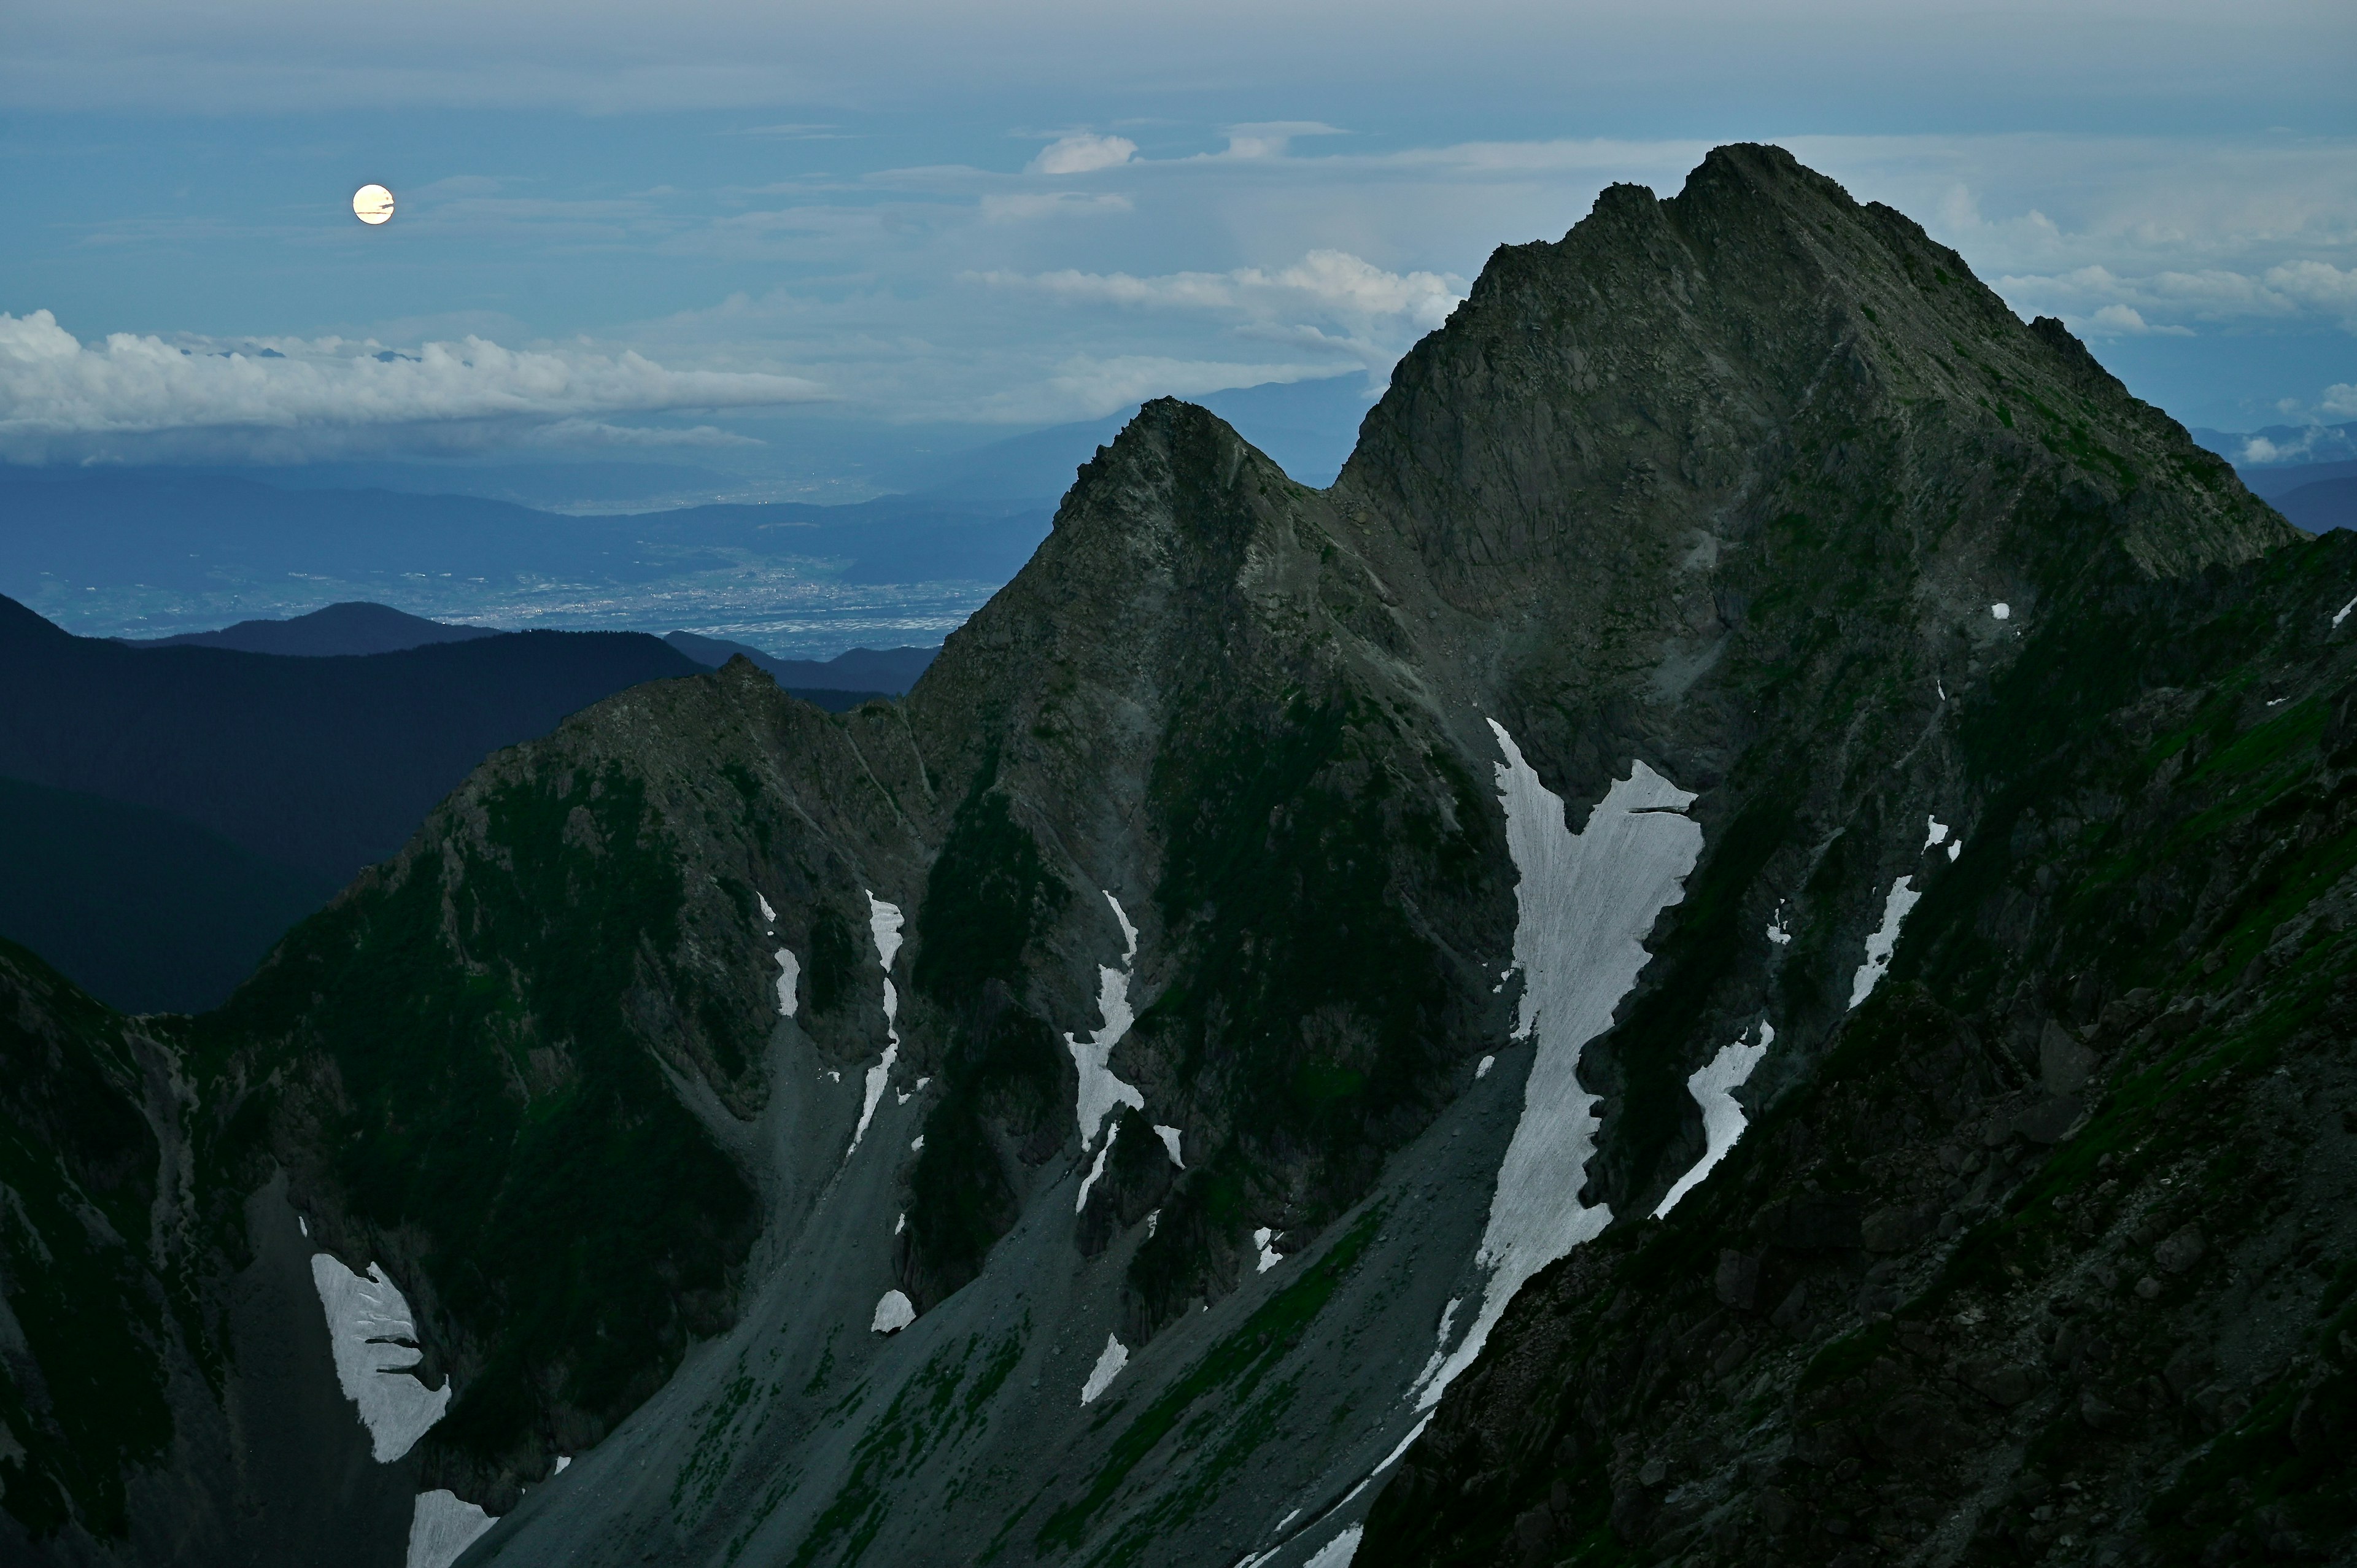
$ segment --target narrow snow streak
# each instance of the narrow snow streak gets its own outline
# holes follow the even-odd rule
[[[1108,890],[1102,890],[1124,935],[1125,949],[1124,956],[1125,967],[1135,961],[1138,944],[1138,930],[1130,920],[1116,897]]]
[[[1155,1123],[1153,1130],[1163,1144],[1173,1165],[1184,1170],[1185,1164],[1180,1152],[1181,1130],[1178,1127]]]
[[[1758,1044],[1745,1044],[1749,1032],[1721,1049],[1686,1079],[1689,1091],[1702,1112],[1706,1146],[1704,1155],[1672,1187],[1654,1211],[1653,1218],[1663,1218],[1684,1196],[1698,1185],[1740,1138],[1748,1119],[1731,1092],[1746,1082],[1774,1039],[1773,1026],[1762,1019]]]
[[[795,955],[788,949],[780,947],[773,955],[780,972],[775,982],[780,1015],[792,1017],[796,1009],[799,975],[799,963]]]
[[[2332,618],[2331,627],[2336,629],[2350,615],[2353,609],[2357,609],[2357,598],[2352,598],[2350,602],[2341,607]]]
[[[897,906],[877,899],[869,892],[871,934],[886,977],[883,983],[882,1004],[888,1029],[888,1045],[877,1064],[866,1071],[863,1107],[851,1144],[845,1155],[846,1163],[862,1140],[885,1091],[900,1045],[896,1032],[897,993],[888,973],[901,942],[902,913]]]
[[[407,1545],[406,1568],[447,1568],[474,1541],[490,1530],[496,1520],[478,1506],[463,1500],[448,1490],[438,1489],[419,1494],[415,1498]],[[560,1472],[565,1461],[559,1459]]]
[[[1912,876],[1897,878],[1887,896],[1881,927],[1866,940],[1866,959],[1854,974],[1853,991],[1846,1007],[1853,1009],[1865,1000],[1888,970],[1904,918],[1923,895],[1912,887]]]
[[[408,1370],[424,1358],[405,1296],[373,1262],[366,1276],[355,1274],[332,1254],[322,1252],[312,1257],[312,1273],[328,1328],[339,1382],[371,1433],[373,1457],[381,1464],[398,1460],[441,1418],[453,1395],[447,1378],[440,1390],[430,1390]]]
[[[1084,1407],[1102,1395],[1125,1366],[1129,1353],[1116,1337],[1109,1334],[1106,1344],[1084,1383],[1080,1395],[1080,1402]]]
[[[1080,1187],[1075,1203],[1075,1215],[1082,1212],[1092,1187],[1103,1175],[1119,1131],[1119,1123],[1115,1122],[1110,1130],[1103,1144],[1098,1150],[1092,1166]]]
[[[1695,800],[1639,760],[1594,808],[1584,833],[1568,832],[1562,798],[1546,789],[1502,725],[1491,721],[1504,760],[1495,768],[1511,854],[1519,875],[1514,958],[1525,979],[1516,1037],[1535,1039],[1523,1112],[1501,1165],[1478,1261],[1489,1273],[1479,1314],[1459,1345],[1414,1389],[1419,1408],[1431,1409],[1455,1377],[1472,1362],[1515,1294],[1534,1273],[1601,1231],[1611,1219],[1609,1206],[1585,1207],[1577,1200],[1598,1125],[1591,1095],[1577,1079],[1581,1050],[1609,1026],[1615,1009],[1651,957],[1643,944],[1663,908],[1678,901],[1703,844],[1702,829],[1681,812]]]
[[[773,925],[776,919],[775,911],[764,896],[757,892],[757,901],[764,921]]]
[[[910,1299],[899,1290],[895,1289],[886,1292],[876,1305],[871,1326],[871,1332],[887,1335],[897,1333],[915,1321],[917,1316]]]
[[[1076,1067],[1079,1080],[1076,1112],[1084,1150],[1093,1144],[1105,1119],[1118,1104],[1144,1111],[1143,1093],[1111,1072],[1107,1065],[1113,1049],[1135,1021],[1129,997],[1129,984],[1135,957],[1137,933],[1114,897],[1107,890],[1103,894],[1123,933],[1125,945],[1122,969],[1099,966],[1099,1027],[1088,1040],[1069,1033],[1064,1037]]]

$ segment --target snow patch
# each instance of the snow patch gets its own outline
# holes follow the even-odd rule
[[[799,974],[799,963],[795,955],[788,949],[780,947],[774,953],[774,959],[780,968],[775,983],[779,1012],[781,1016],[791,1017],[796,1012]]]
[[[909,1299],[903,1292],[895,1289],[886,1292],[876,1305],[870,1332],[887,1335],[897,1333],[915,1321],[917,1315]]]
[[[307,1239],[308,1234],[307,1220],[298,1214],[298,1227],[303,1236]]]
[[[1149,1212],[1146,1219],[1146,1236],[1149,1240],[1154,1236],[1158,1226],[1159,1209],[1157,1208]]]
[[[1991,613],[1994,618],[1999,621],[2007,621],[2011,615],[2009,604],[2000,602],[1991,605]]]
[[[1477,1064],[1475,1076],[1478,1080],[1485,1078],[1494,1066],[1496,1058],[1492,1055],[1483,1055]]]
[[[1125,1366],[1129,1353],[1116,1337],[1109,1334],[1106,1344],[1084,1383],[1080,1395],[1080,1402],[1084,1407],[1102,1395]]]
[[[1092,1166],[1080,1187],[1075,1205],[1076,1216],[1083,1210],[1092,1187],[1103,1175],[1118,1134],[1119,1123],[1115,1122],[1110,1129],[1103,1145],[1098,1150]]]
[[[1354,1522],[1323,1546],[1305,1563],[1304,1568],[1346,1568],[1352,1560],[1363,1534],[1363,1525]]]
[[[923,1135],[920,1134],[912,1140],[909,1146],[911,1153],[920,1153],[923,1149],[925,1141]]]
[[[1695,799],[1638,760],[1594,808],[1584,833],[1567,830],[1563,799],[1545,789],[1504,727],[1491,721],[1504,760],[1496,766],[1497,785],[1506,811],[1508,846],[1518,873],[1514,960],[1526,979],[1515,1038],[1536,1038],[1536,1052],[1524,1086],[1524,1107],[1501,1165],[1477,1262],[1489,1271],[1479,1314],[1461,1342],[1410,1391],[1428,1411],[1457,1375],[1473,1361],[1515,1294],[1537,1272],[1604,1230],[1611,1218],[1609,1206],[1585,1207],[1577,1200],[1598,1127],[1594,1097],[1577,1080],[1577,1067],[1584,1046],[1609,1026],[1614,1010],[1651,958],[1643,944],[1663,908],[1678,901],[1702,847],[1702,828],[1682,812]]]
[[[1180,1151],[1181,1130],[1178,1127],[1155,1123],[1153,1130],[1163,1144],[1173,1165],[1184,1170],[1185,1165]]]
[[[553,1474],[562,1474],[573,1461],[570,1455],[560,1455],[556,1458]]]
[[[906,1215],[904,1211],[897,1216],[893,1233],[896,1237],[903,1233],[906,1229]]]
[[[2338,610],[2332,618],[2331,627],[2336,629],[2350,615],[2353,609],[2357,609],[2357,598],[2353,598]]]
[[[1927,851],[1946,842],[1951,831],[1948,825],[1942,823],[1934,817],[1927,816],[1928,829],[1923,848]]]
[[[1064,1037],[1076,1067],[1079,1081],[1076,1113],[1084,1149],[1093,1144],[1105,1119],[1118,1104],[1144,1111],[1143,1093],[1114,1074],[1107,1066],[1112,1051],[1135,1020],[1129,997],[1129,986],[1136,949],[1136,931],[1110,891],[1103,893],[1124,934],[1125,948],[1122,969],[1099,966],[1099,1027],[1088,1040],[1069,1033]]]
[[[496,1520],[479,1507],[459,1498],[451,1491],[437,1489],[420,1494],[415,1498],[407,1546],[406,1568],[447,1568],[473,1541],[490,1530]],[[558,1460],[560,1471],[566,1461]]]
[[[766,898],[757,891],[757,900],[763,920],[767,923],[774,925],[777,917],[773,908]]]
[[[378,1264],[371,1262],[367,1276],[356,1275],[330,1253],[321,1252],[312,1257],[312,1273],[328,1328],[339,1382],[371,1433],[373,1457],[381,1464],[398,1460],[441,1418],[453,1394],[447,1378],[440,1390],[429,1390],[408,1370],[423,1359],[408,1303]]]
[[[1952,864],[1960,856],[1963,840],[1959,839],[1950,843],[1947,846],[1946,851],[1947,857]]]
[[[1253,1241],[1258,1252],[1256,1272],[1265,1273],[1285,1259],[1274,1249],[1273,1242],[1281,1233],[1264,1227],[1254,1231]]]
[[[1854,975],[1853,991],[1847,1005],[1852,1010],[1866,999],[1888,970],[1904,918],[1923,895],[1912,886],[1912,875],[1897,878],[1887,896],[1882,922],[1878,929],[1866,940],[1866,958]]]
[[[1702,1112],[1706,1148],[1700,1159],[1674,1184],[1653,1213],[1660,1219],[1701,1181],[1735,1144],[1747,1124],[1746,1115],[1731,1092],[1745,1083],[1775,1037],[1772,1025],[1761,1020],[1758,1044],[1746,1044],[1749,1032],[1724,1047],[1687,1079],[1688,1090]]]

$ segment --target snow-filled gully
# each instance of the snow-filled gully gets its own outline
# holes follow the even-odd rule
[[[861,1143],[885,1092],[900,1045],[897,1032],[897,991],[890,976],[891,967],[902,940],[903,913],[897,906],[878,899],[869,891],[871,935],[883,972],[882,1006],[887,1026],[888,1044],[877,1063],[866,1070],[862,1110],[850,1145],[844,1155],[846,1163]]]
[[[1577,1197],[1598,1131],[1595,1097],[1579,1085],[1577,1069],[1585,1046],[1609,1027],[1615,1010],[1651,958],[1643,944],[1663,909],[1679,901],[1702,849],[1703,831],[1684,811],[1695,799],[1638,759],[1593,810],[1584,832],[1568,831],[1563,799],[1544,787],[1505,727],[1491,720],[1503,761],[1495,769],[1510,854],[1518,875],[1514,961],[1525,982],[1514,1038],[1534,1043],[1522,1112],[1501,1165],[1477,1262],[1486,1273],[1477,1310],[1459,1340],[1450,1343],[1463,1301],[1451,1299],[1442,1316],[1433,1353],[1408,1390],[1418,1417],[1398,1444],[1339,1502],[1290,1540],[1300,1540],[1345,1509],[1404,1455],[1427,1425],[1445,1391],[1475,1359],[1516,1293],[1538,1272],[1604,1230],[1612,1217],[1608,1206],[1583,1206]],[[1344,1568],[1355,1552],[1362,1527],[1353,1522],[1319,1546],[1307,1563],[1318,1568]],[[1251,1565],[1275,1553],[1275,1546],[1243,1561]]]
[[[1478,1311],[1460,1341],[1425,1370],[1410,1391],[1420,1410],[1429,1410],[1478,1354],[1515,1294],[1534,1273],[1602,1231],[1612,1217],[1608,1206],[1585,1207],[1577,1197],[1598,1129],[1594,1096],[1578,1083],[1577,1068],[1583,1047],[1604,1031],[1651,956],[1642,943],[1664,908],[1677,902],[1702,850],[1702,828],[1683,811],[1695,799],[1638,760],[1597,805],[1583,833],[1568,831],[1563,799],[1545,788],[1502,725],[1491,724],[1505,760],[1495,768],[1511,854],[1519,875],[1514,959],[1525,980],[1515,1037],[1535,1042],[1522,1114],[1501,1165],[1477,1262],[1489,1272]]]

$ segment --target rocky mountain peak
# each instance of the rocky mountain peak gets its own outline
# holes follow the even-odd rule
[[[1500,250],[1460,309],[1403,361],[1336,486],[1305,489],[1202,409],[1159,399],[1083,467],[1037,556],[951,639],[906,700],[830,716],[788,698],[748,663],[630,691],[488,762],[399,856],[296,934],[227,1009],[181,1030],[207,1125],[191,1201],[257,1253],[203,1286],[264,1300],[316,1250],[398,1312],[449,1408],[397,1461],[350,1460],[378,1504],[487,1530],[467,1564],[1340,1563],[1368,1537],[1368,1561],[1560,1562],[1586,1548],[1740,1562],[1755,1518],[1799,1561],[1832,1561],[1871,1506],[1877,1541],[1903,1541],[1974,1494],[1943,1455],[2077,1452],[2075,1431],[2160,1433],[2178,1373],[2131,1371],[2040,1326],[2093,1291],[2154,1320],[2209,1289],[2183,1214],[2196,1145],[2137,1120],[2213,1060],[2266,1085],[2329,1056],[2357,816],[2345,544],[2305,545],[2052,323],[2023,324],[1922,231],[1765,146],[1716,151],[1674,198],[1617,185],[1561,241]],[[2132,1221],[2156,1273],[2063,1284],[2073,1237]],[[2299,1453],[2329,1453],[2345,1402],[2311,1417]]]

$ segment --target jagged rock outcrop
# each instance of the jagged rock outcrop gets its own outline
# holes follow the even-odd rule
[[[2178,915],[2232,904],[2167,869],[2194,816],[2124,783],[2132,748],[2087,716],[2167,712],[2252,768],[2312,769],[2312,731],[2219,706],[2279,613],[2302,628],[2336,568],[2051,323],[2020,324],[1949,251],[1768,147],[1714,152],[1674,199],[1615,187],[1562,242],[1502,250],[1450,322],[1405,360],[1335,487],[1306,489],[1202,410],[1157,401],[1082,471],[1039,555],[951,641],[906,701],[831,717],[787,699],[748,665],[635,689],[490,762],[405,850],[305,928],[185,1047],[205,1124],[194,1201],[224,1226],[264,1181],[354,1273],[381,1261],[414,1311],[424,1374],[453,1394],[401,1472],[487,1563],[1340,1563],[1361,1540],[1368,1558],[1738,1551],[1756,1454],[1684,1348],[1803,1403],[1876,1368],[1938,1247],[1978,1236],[2116,1069],[2104,1022]],[[2035,868],[2068,852],[2148,892],[2065,908]],[[1994,1350],[1970,1372],[2029,1411],[2047,1385]],[[1774,1470],[1797,1552],[1827,1506]],[[2217,1250],[2169,1210],[2174,1280]],[[1708,1507],[1658,1498],[1713,1455]],[[1923,1480],[1905,1496],[1965,1508],[1960,1483]],[[2133,906],[2134,940],[2083,935]]]

